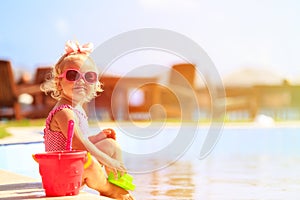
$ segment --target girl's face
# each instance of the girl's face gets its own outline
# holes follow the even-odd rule
[[[63,63],[63,67],[62,74],[58,77],[60,78],[59,85],[62,90],[62,97],[69,100],[76,104],[83,103],[87,101],[87,97],[91,95],[94,91],[96,82],[98,78],[96,68],[93,62],[86,58],[88,57],[79,56],[78,58],[68,60]]]

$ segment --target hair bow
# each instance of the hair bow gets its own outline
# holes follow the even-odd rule
[[[77,42],[74,42],[69,40],[68,42],[67,40],[65,47],[65,51],[67,55],[73,53],[84,53],[88,54],[92,52],[93,50],[93,45],[92,43],[88,43],[83,45],[81,45]]]

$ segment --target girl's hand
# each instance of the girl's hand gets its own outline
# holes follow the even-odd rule
[[[103,129],[100,133],[104,134],[106,137],[107,138],[111,138],[115,140],[116,140],[116,134],[114,130],[110,128],[106,129]]]
[[[121,176],[126,173],[127,171],[126,166],[125,168],[124,163],[114,159],[111,159],[110,164],[110,166],[107,166],[108,170],[114,173],[115,178],[119,177],[118,176],[118,172]]]

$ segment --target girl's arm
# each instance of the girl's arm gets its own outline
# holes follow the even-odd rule
[[[117,160],[112,158],[98,149],[92,142],[90,142],[88,138],[84,138],[82,134],[83,133],[80,133],[79,127],[75,125],[75,134],[77,137],[83,144],[90,153],[101,163],[115,170],[121,171],[122,172],[126,172],[126,169],[123,163]]]
[[[94,144],[102,140],[107,138],[111,138],[115,140],[116,140],[116,134],[114,130],[110,128],[106,128],[108,129],[103,129],[102,131],[95,135],[89,136],[89,140]]]
[[[84,138],[83,134],[78,126],[78,120],[76,116],[71,109],[63,109],[55,114],[52,119],[55,120],[59,128],[66,138],[67,138],[68,128],[68,121],[73,119],[75,123],[74,128],[73,146],[79,147],[80,150],[83,147],[88,151],[101,163],[115,170],[121,171],[122,172],[126,172],[126,169],[123,163],[117,160],[112,158],[103,152],[98,149],[92,142],[90,142],[88,138]]]

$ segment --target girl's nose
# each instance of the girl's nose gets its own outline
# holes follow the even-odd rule
[[[85,81],[83,77],[82,76],[76,81],[78,82],[85,83]]]

